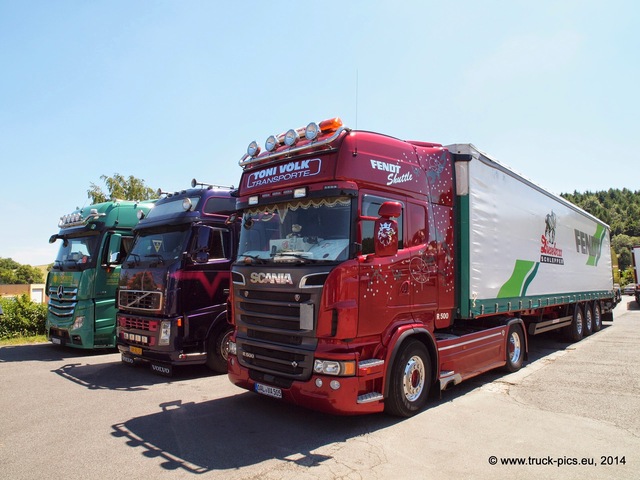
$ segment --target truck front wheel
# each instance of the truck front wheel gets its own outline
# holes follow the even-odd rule
[[[522,366],[524,357],[525,345],[524,337],[522,329],[519,325],[510,325],[506,346],[506,362],[505,369],[509,372],[517,372]]]
[[[389,382],[389,394],[385,401],[385,409],[387,413],[397,416],[408,417],[418,412],[426,403],[431,383],[431,361],[426,347],[417,340],[409,340],[401,349],[391,368]]]
[[[206,366],[212,370],[219,373],[227,373],[227,363],[229,347],[229,340],[233,331],[231,327],[227,325],[215,329],[211,334],[208,341]]]

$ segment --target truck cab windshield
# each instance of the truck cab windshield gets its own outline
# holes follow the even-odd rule
[[[124,263],[124,268],[142,265],[152,267],[169,264],[181,259],[186,247],[186,243],[189,236],[189,227],[185,226],[156,229],[138,230],[134,244]]]
[[[348,259],[350,236],[351,216],[350,212],[351,200],[347,197],[307,199],[248,209],[244,211],[240,239],[238,261],[250,259],[260,262],[270,261],[275,262],[299,262],[342,261]]]
[[[100,234],[75,237],[63,237],[56,259],[54,261],[53,268],[57,270],[83,270],[90,267],[94,267],[97,259],[99,255],[98,251],[100,242]]]

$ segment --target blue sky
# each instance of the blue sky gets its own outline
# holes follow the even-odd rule
[[[33,265],[51,263],[59,246],[47,244],[60,216],[88,203],[87,191],[93,182],[106,189],[99,176],[117,173],[143,179],[147,186],[172,191],[186,188],[193,177],[205,182],[236,186],[241,172],[238,162],[252,139],[262,144],[268,135],[339,115],[348,127],[377,131],[404,139],[472,144],[554,193],[621,188],[640,190],[636,144],[640,130],[640,43],[637,25],[640,15],[640,3],[633,1],[362,1],[332,2],[238,1],[46,1],[0,0],[0,223],[0,256]]]

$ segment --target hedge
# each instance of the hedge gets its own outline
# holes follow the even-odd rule
[[[3,314],[0,318],[0,339],[5,339],[25,336],[44,335],[47,312],[47,305],[35,303],[30,300],[26,294],[13,298],[0,298],[0,304],[2,308]]]

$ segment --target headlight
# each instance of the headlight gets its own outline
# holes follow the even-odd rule
[[[228,346],[229,350],[228,353],[232,355],[237,355],[237,346],[235,342],[230,341],[228,342]]]
[[[169,345],[170,341],[171,331],[171,321],[169,320],[163,320],[160,327],[161,331],[160,334],[159,345]]]
[[[316,359],[314,362],[314,373],[338,376],[351,376],[355,375],[355,361],[344,361],[322,360]]]
[[[73,330],[82,328],[85,318],[85,316],[77,316],[72,326],[72,328]]]

